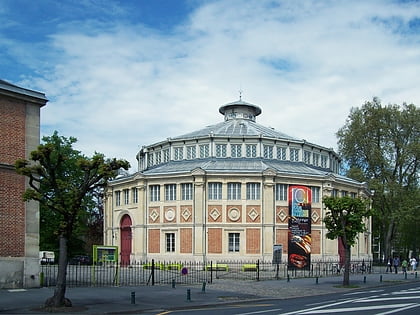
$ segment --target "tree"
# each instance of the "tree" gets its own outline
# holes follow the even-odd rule
[[[370,188],[375,191],[373,199],[373,224],[374,232],[381,242],[381,258],[391,257],[392,249],[392,244],[397,244],[405,232],[413,229],[403,228],[403,218],[409,218],[413,212],[413,206],[411,200],[419,198],[420,118],[420,110],[412,104],[382,106],[379,98],[373,98],[372,102],[367,102],[360,108],[352,108],[345,124],[337,133],[339,152],[343,159],[344,164],[351,168],[347,175],[359,180],[364,179]]]
[[[342,242],[342,244],[345,250],[344,269],[343,286],[349,286],[351,247],[355,245],[358,234],[367,230],[365,221],[370,215],[369,207],[366,201],[359,198],[353,198],[346,196],[342,197],[324,197],[323,201],[328,211],[327,211],[323,220],[328,231],[326,235],[328,239],[337,239]]]
[[[105,186],[108,180],[115,177],[119,169],[129,169],[129,164],[126,160],[106,159],[103,154],[96,153],[90,158],[86,157],[71,146],[77,141],[74,137],[67,138],[60,136],[55,131],[52,136],[43,138],[43,144],[39,145],[37,149],[31,153],[30,161],[21,159],[16,161],[15,166],[17,172],[28,177],[30,187],[25,192],[23,197],[25,201],[32,200],[38,201],[42,207],[50,209],[55,221],[59,223],[57,231],[59,242],[59,268],[57,278],[57,284],[53,296],[47,299],[45,303],[45,307],[52,307],[71,306],[71,301],[65,297],[66,287],[66,272],[68,261],[68,242],[72,236],[85,207],[89,202],[90,195],[96,188]]]

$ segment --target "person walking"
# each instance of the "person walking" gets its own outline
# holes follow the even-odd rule
[[[407,272],[408,263],[407,259],[404,259],[401,264],[402,268],[403,275],[404,274],[408,273]]]
[[[411,269],[412,273],[415,273],[416,272],[417,262],[416,258],[414,257],[413,256],[410,260]]]
[[[394,270],[397,275],[398,272],[398,267],[400,264],[400,260],[398,256],[396,256],[395,258],[394,256],[393,262]]]
[[[386,272],[392,272],[392,269],[393,261],[392,257],[389,257],[387,260],[387,265],[385,273]]]

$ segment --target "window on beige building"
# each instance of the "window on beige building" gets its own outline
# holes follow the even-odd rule
[[[115,194],[115,202],[116,206],[120,206],[121,204],[121,191],[116,191]]]
[[[175,233],[165,233],[166,243],[166,252],[175,252]]]
[[[193,192],[193,187],[192,183],[182,183],[181,186],[181,199],[184,200],[192,200]]]
[[[134,203],[138,203],[138,192],[137,188],[132,188],[132,202]]]
[[[231,252],[239,252],[240,246],[240,233],[229,233],[228,236],[228,251]]]
[[[149,187],[150,193],[150,201],[160,201],[160,185],[152,185]]]
[[[259,200],[260,198],[261,187],[260,183],[248,183],[246,184],[247,190],[247,200]]]
[[[125,189],[123,190],[124,196],[124,204],[129,204],[129,189]]]
[[[240,200],[241,198],[241,183],[228,183],[228,200]]]
[[[209,183],[208,186],[208,196],[209,200],[221,200],[222,198],[222,183],[218,183],[214,182],[215,183]]]
[[[286,184],[276,184],[275,189],[275,194],[276,200],[281,201],[286,201],[287,199],[287,191],[288,185]]]
[[[166,184],[165,187],[165,200],[169,201],[176,200],[176,184]]]

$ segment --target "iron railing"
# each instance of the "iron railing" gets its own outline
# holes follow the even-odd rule
[[[211,261],[206,263],[200,262],[173,262],[152,260],[141,262],[133,262],[128,265],[122,265],[115,263],[105,263],[89,265],[68,265],[66,281],[68,286],[72,287],[83,286],[133,286],[163,284],[192,284],[211,283],[220,279],[247,280],[276,280],[288,278],[319,277],[338,275],[342,273],[343,269],[338,261],[332,260],[312,260],[310,267],[305,269],[291,269],[285,263],[275,264],[263,261]],[[58,265],[41,265],[41,286],[55,286],[58,270]],[[351,261],[350,273],[373,273],[372,261],[361,261]]]

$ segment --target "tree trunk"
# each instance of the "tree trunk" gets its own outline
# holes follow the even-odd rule
[[[384,251],[385,259],[387,259],[390,257],[392,257],[392,251],[391,244],[393,239],[394,231],[394,227],[395,225],[393,221],[392,220],[384,230]]]
[[[57,283],[54,291],[54,295],[46,300],[45,305],[47,307],[60,307],[67,306],[69,307],[73,305],[69,299],[65,298],[66,286],[66,277],[68,260],[67,255],[67,244],[68,240],[64,235],[60,235],[59,242],[59,266],[57,278]]]
[[[350,265],[351,251],[351,247],[346,243],[345,245],[344,243],[345,251],[345,260],[344,271],[343,282],[343,286],[349,286],[350,284]]]

